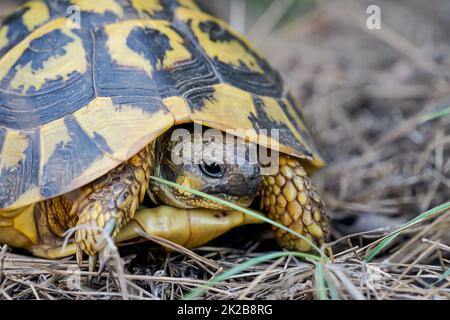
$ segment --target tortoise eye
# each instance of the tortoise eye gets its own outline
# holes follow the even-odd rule
[[[200,168],[203,173],[211,177],[216,178],[222,178],[224,175],[224,173],[221,166],[219,164],[215,163],[208,164],[204,162],[198,166],[200,167]]]

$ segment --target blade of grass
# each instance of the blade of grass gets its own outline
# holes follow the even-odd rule
[[[214,278],[210,279],[203,287],[196,288],[184,297],[184,300],[192,300],[199,297],[205,293],[208,289],[229,278],[238,274],[251,267],[262,263],[271,260],[277,259],[281,257],[292,256],[300,258],[313,260],[318,261],[322,258],[317,256],[305,253],[297,252],[274,252],[257,257],[249,260],[225,271]],[[323,280],[323,273],[322,275],[322,282]]]
[[[165,184],[174,188],[178,188],[182,190],[215,202],[246,214],[270,224],[278,228],[286,231],[306,241],[322,256],[321,250],[309,239],[285,226],[282,225],[260,214],[258,214],[248,209],[239,206],[232,203],[216,197],[188,187],[180,185],[176,183],[162,179],[157,177],[151,176],[151,180],[152,179],[160,183]]]
[[[425,220],[435,215],[443,213],[450,209],[450,202],[445,203],[439,206],[429,210],[421,214],[392,233],[388,236],[376,246],[373,250],[369,251],[368,255],[363,259],[367,262],[369,262],[377,255],[388,245],[403,231],[408,228]]]
[[[431,284],[434,285],[435,285],[442,281],[443,281],[448,277],[450,276],[450,268],[448,268],[445,272],[445,273],[440,276],[434,283]]]
[[[339,295],[332,281],[329,276],[325,271],[326,270],[326,266],[329,261],[328,259],[324,259],[324,255],[322,255],[321,260],[317,267],[315,271],[315,275],[317,291],[320,300],[329,300],[327,293],[329,293],[332,300],[339,300]]]
[[[423,122],[427,122],[433,120],[445,117],[450,115],[450,106],[440,110],[434,111],[427,113],[420,117],[420,120],[423,124]]]
[[[326,284],[330,293],[331,299],[332,300],[340,300],[340,298],[336,287],[332,281],[328,276],[324,274],[324,279],[325,277]]]
[[[327,293],[326,294],[327,291],[325,281],[324,273],[323,269],[322,264],[318,263],[316,267],[315,274],[316,284],[319,300],[328,300]]]

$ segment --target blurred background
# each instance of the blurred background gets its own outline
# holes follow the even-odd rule
[[[249,37],[274,66],[280,70],[287,86],[299,101],[316,144],[328,163],[328,167],[316,175],[315,180],[333,218],[335,237],[371,229],[396,225],[448,200],[450,196],[450,123],[449,117],[450,93],[449,79],[450,71],[450,1],[436,0],[357,1],[353,0],[328,1],[306,0],[199,0],[201,4],[210,12],[229,22],[235,29]],[[380,29],[368,29],[367,22],[371,15],[366,12],[370,5],[378,5]],[[16,1],[0,0],[0,9],[3,14]]]

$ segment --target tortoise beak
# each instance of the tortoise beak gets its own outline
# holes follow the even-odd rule
[[[261,178],[258,170],[258,174],[254,174],[248,175],[240,173],[230,174],[225,184],[222,180],[222,182],[215,185],[211,185],[207,186],[204,190],[205,193],[213,195],[227,195],[233,197],[242,197],[253,198],[256,196],[260,186]]]

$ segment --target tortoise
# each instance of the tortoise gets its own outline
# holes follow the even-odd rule
[[[36,256],[54,259],[76,254],[79,262],[84,253],[94,260],[106,250],[105,233],[120,244],[140,238],[136,231],[136,225],[152,235],[157,235],[189,247],[199,246],[237,226],[258,221],[223,205],[152,179],[159,177],[245,207],[259,199],[262,213],[317,243],[323,243],[328,233],[328,223],[325,208],[308,176],[325,165],[313,143],[297,103],[285,89],[280,75],[251,44],[222,21],[208,14],[192,0],[34,0],[25,3],[3,19],[0,30],[0,243],[28,250]],[[278,153],[275,172],[263,175],[261,163],[218,164],[217,160],[195,164],[175,164],[170,153],[186,140],[172,140],[174,131],[181,129],[192,134],[194,123],[225,133],[230,129],[244,146],[254,144]],[[302,251],[311,250],[311,243],[275,227],[276,238],[282,247]],[[76,230],[67,247],[62,245],[68,230]],[[276,129],[277,139],[268,134]],[[150,199],[151,205],[142,205]]]

